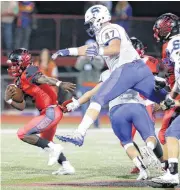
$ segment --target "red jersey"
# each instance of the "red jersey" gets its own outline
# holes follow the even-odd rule
[[[46,84],[40,84],[40,85],[36,83],[36,78],[40,75],[42,74],[37,66],[30,65],[22,74],[19,78],[19,85],[21,89],[22,89],[24,93],[32,97],[35,102],[36,107],[38,110],[42,110],[46,108],[51,105],[57,105],[57,94],[54,89],[50,85]]]
[[[147,65],[150,69],[153,74],[158,74],[160,66],[159,60],[151,56],[145,55],[144,55],[143,59],[142,57],[143,60]]]
[[[168,70],[169,77],[168,75],[167,80],[167,81],[171,89],[173,88],[175,82],[174,67],[172,65],[168,65],[168,63],[166,64],[165,62],[166,67]],[[167,42],[163,44],[162,49],[162,58],[164,61],[167,57],[166,54],[166,50],[168,43],[169,42]]]

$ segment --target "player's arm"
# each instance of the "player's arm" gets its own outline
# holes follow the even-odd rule
[[[68,100],[63,103],[62,106],[65,112],[69,111],[73,111],[80,107],[83,104],[89,101],[94,94],[96,94],[96,93],[99,89],[102,83],[101,81],[100,83],[99,83],[91,90],[82,95],[78,100],[74,98],[71,99],[73,100]]]
[[[4,98],[7,103],[16,109],[20,110],[20,111],[24,110],[26,105],[25,100],[24,100],[20,103],[13,101],[12,98],[15,94],[16,92],[14,88],[7,88],[5,92],[5,98]]]
[[[58,51],[52,55],[52,59],[56,59],[59,56],[86,56],[93,57],[101,55],[99,56],[108,56],[115,55],[119,54],[121,41],[120,35],[117,29],[115,28],[113,29],[109,28],[102,33],[101,37],[103,44],[105,44],[107,45],[103,47],[99,47],[96,43],[93,43],[89,45],[82,46],[77,48],[73,48],[63,49]]]

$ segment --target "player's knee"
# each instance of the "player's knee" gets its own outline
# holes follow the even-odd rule
[[[101,108],[101,105],[99,103],[95,102],[91,102],[89,106],[89,109],[93,109],[99,112],[100,112]]]
[[[17,135],[20,140],[24,140],[23,139],[25,135],[24,129],[20,128],[19,130],[18,128]]]
[[[134,146],[133,142],[129,142],[131,143],[124,144],[123,146],[126,151],[129,150],[127,149],[131,147]]]
[[[101,107],[105,104],[103,98],[100,98],[97,94],[95,95],[91,98],[91,103],[95,103],[101,106]]]

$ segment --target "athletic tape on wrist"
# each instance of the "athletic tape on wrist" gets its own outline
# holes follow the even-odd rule
[[[6,101],[9,105],[11,105],[13,101],[14,100],[10,99]]]

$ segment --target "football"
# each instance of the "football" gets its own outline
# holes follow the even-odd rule
[[[16,90],[16,94],[12,97],[13,101],[20,103],[23,101],[24,97],[24,95],[21,89],[19,88],[14,84],[10,84],[10,86],[9,84],[7,88],[14,88]]]

